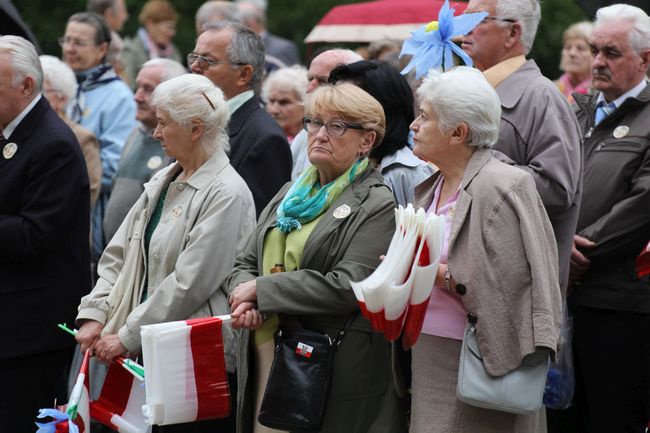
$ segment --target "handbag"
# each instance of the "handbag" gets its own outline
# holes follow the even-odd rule
[[[457,390],[458,399],[470,405],[482,408],[507,412],[517,414],[531,414],[537,412],[541,407],[548,367],[548,350],[540,350],[524,358],[521,365],[514,370],[502,376],[492,376],[486,371],[477,341],[475,323],[469,322],[466,326],[461,351]]]
[[[275,334],[275,353],[261,405],[258,420],[261,424],[271,428],[290,431],[303,430],[321,431],[330,386],[336,349],[356,316],[356,311],[347,320],[343,328],[333,341],[329,335],[305,329],[288,327],[286,321],[281,320],[280,330]]]

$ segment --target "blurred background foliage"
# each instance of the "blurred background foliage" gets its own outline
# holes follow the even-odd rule
[[[359,2],[351,0],[269,0],[268,29],[273,33],[295,41],[298,46],[305,61],[310,60],[304,54],[312,54],[317,47],[306,49],[302,41],[310,31],[329,9],[336,5]],[[561,38],[563,30],[573,22],[587,19],[582,9],[572,0],[543,0],[542,5],[542,18],[533,49],[530,56],[535,59],[546,76],[553,79],[559,76],[558,68],[562,43]],[[67,18],[72,14],[85,9],[86,0],[14,0],[14,4],[37,37],[45,54],[60,55],[60,49],[56,41],[58,37],[63,35]],[[182,54],[193,50],[195,40],[194,13],[204,0],[170,0],[178,11],[181,18],[178,24],[175,42]],[[128,11],[130,16],[122,33],[122,37],[134,35],[138,27],[137,16],[145,0],[126,0]]]

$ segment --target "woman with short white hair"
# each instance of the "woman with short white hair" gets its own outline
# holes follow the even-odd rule
[[[305,111],[304,104],[308,82],[307,75],[307,69],[301,66],[295,65],[293,66],[279,69],[271,73],[264,81],[262,87],[262,98],[266,105],[266,110],[278,123],[283,129],[290,144],[296,135],[302,128],[302,119]]]
[[[66,112],[69,102],[74,100],[77,89],[77,81],[74,73],[70,67],[58,58],[50,55],[41,55],[39,58],[43,73],[43,94],[51,106],[71,129],[79,142],[86,163],[90,184],[91,214],[100,192],[102,173],[99,144],[94,133],[68,118]]]
[[[80,327],[77,339],[83,351],[89,347],[100,360],[109,362],[117,356],[141,351],[140,326],[150,324],[230,313],[225,294],[218,288],[232,269],[236,255],[242,250],[255,225],[255,209],[251,192],[243,180],[230,165],[226,152],[228,145],[226,129],[230,115],[222,93],[208,78],[199,75],[185,74],[159,84],[152,95],[158,121],[154,135],[160,142],[167,156],[176,159],[175,163],[155,174],[105,250],[98,265],[99,278],[92,292],[81,300],[77,321]],[[230,327],[223,327],[224,350],[229,379],[234,387],[235,357],[234,335]],[[193,427],[165,428],[157,431],[234,431],[234,414],[231,418]]]
[[[459,67],[445,73],[431,71],[418,91],[421,113],[412,124],[416,155],[436,165],[440,170],[416,188],[415,204],[428,212],[446,216],[445,238],[440,262],[420,337],[412,350],[412,398],[411,431],[419,433],[531,433],[536,431],[538,415],[519,415],[475,407],[458,399],[456,391],[462,342],[468,322],[474,326],[486,371],[492,376],[502,376],[519,367],[524,359],[539,363],[547,362],[548,354],[555,351],[558,343],[562,307],[557,265],[557,250],[552,229],[531,175],[518,168],[507,165],[492,157],[490,149],[497,140],[501,108],[497,94],[478,70],[466,67]]]

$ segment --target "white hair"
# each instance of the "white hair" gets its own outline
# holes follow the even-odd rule
[[[152,95],[152,105],[168,114],[173,120],[185,127],[189,127],[192,121],[197,120],[202,121],[204,132],[200,139],[200,143],[208,154],[212,156],[219,146],[226,151],[230,150],[226,129],[230,116],[222,91],[217,87],[205,76],[194,74],[184,74],[159,84],[155,89]]]
[[[43,82],[43,73],[37,52],[32,43],[19,36],[7,35],[0,37],[0,52],[8,52],[10,55],[12,67],[14,71],[14,75],[12,81],[12,86],[17,86],[28,76],[32,77],[35,82],[35,87],[32,94],[34,95],[41,91]]]
[[[488,148],[494,145],[498,137],[501,108],[497,93],[487,81],[481,72],[471,67],[459,66],[447,72],[442,73],[434,69],[430,71],[417,92],[421,103],[429,103],[438,120],[438,126],[441,132],[448,132],[456,127],[461,123],[467,124],[469,128],[469,136],[466,144],[473,147]]]
[[[596,26],[610,22],[617,21],[628,21],[634,25],[630,32],[629,39],[631,48],[640,54],[644,50],[650,48],[650,17],[641,9],[637,7],[625,4],[614,4],[609,6],[598,9],[596,13],[596,19],[595,24]]]
[[[215,18],[215,16],[219,16],[223,20],[235,22],[240,22],[239,10],[235,4],[228,1],[218,0],[210,0],[203,3],[197,10],[195,17],[195,21],[196,27],[200,34],[203,30],[203,26]]]
[[[497,17],[505,19],[514,19],[518,21],[522,28],[522,34],[520,41],[527,55],[530,51],[534,42],[538,26],[541,19],[541,8],[538,0],[497,0],[496,5],[496,13]],[[496,22],[503,26],[508,25],[508,22]]]
[[[345,65],[357,62],[358,61],[364,60],[362,56],[356,52],[352,50],[348,49],[335,48],[323,52],[316,57],[324,56],[328,57],[335,58],[338,64],[343,64]]]
[[[44,80],[48,81],[52,88],[63,95],[68,102],[75,99],[77,88],[77,82],[76,77],[73,71],[68,65],[58,58],[50,55],[41,55],[39,58],[43,70]]]
[[[161,83],[175,77],[188,73],[184,66],[180,63],[174,60],[166,58],[161,57],[148,60],[142,65],[141,70],[148,67],[161,67],[162,71],[161,78]]]
[[[274,71],[264,80],[261,91],[262,98],[264,101],[268,101],[268,96],[272,88],[276,86],[282,89],[294,92],[299,101],[304,101],[306,97],[306,89],[308,85],[307,73],[308,74],[306,67],[295,65],[294,66],[281,68]]]

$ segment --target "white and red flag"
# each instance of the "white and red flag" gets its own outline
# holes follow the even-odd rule
[[[143,356],[146,375],[146,403],[143,410],[149,424],[163,425],[226,417],[231,411],[230,393],[227,378],[221,329],[223,321],[230,316],[223,316],[142,326],[141,331]]]
[[[51,417],[52,421],[45,423],[35,422],[38,427],[37,433],[90,433],[89,388],[89,380],[88,375],[90,351],[86,350],[78,376],[69,398],[67,405],[59,407],[55,409],[40,409],[38,417],[40,419]]]
[[[93,419],[110,428],[120,433],[149,433],[151,429],[141,409],[146,400],[144,383],[138,380],[129,372],[115,361],[109,367],[99,398],[90,403],[90,414]]]

